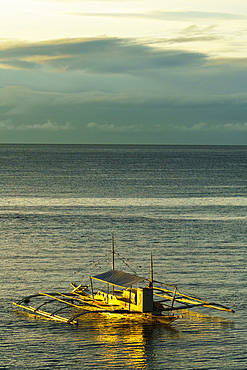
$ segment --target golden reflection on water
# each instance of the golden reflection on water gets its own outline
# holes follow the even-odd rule
[[[126,365],[134,367],[138,369],[144,369],[146,365],[146,361],[145,340],[144,328],[139,326],[132,329],[130,326],[121,329],[121,336],[119,336],[119,331],[116,327],[112,332],[109,331],[105,332],[103,325],[96,339],[99,343],[107,343],[106,350],[103,355],[105,361],[113,364],[116,362],[116,358],[118,354],[118,347],[121,346],[121,352],[124,352],[123,361],[123,369]]]
[[[219,317],[214,317],[192,311],[184,310],[182,311],[183,318],[170,325],[165,325],[160,323],[146,322],[141,322],[123,319],[118,319],[106,317],[97,314],[91,315],[85,315],[79,322],[79,327],[74,327],[74,330],[67,330],[65,325],[60,323],[62,329],[60,334],[67,337],[68,336],[72,342],[83,343],[92,356],[94,362],[101,369],[119,368],[124,369],[140,369],[145,370],[153,368],[157,354],[163,358],[161,352],[164,356],[164,361],[173,361],[174,367],[176,362],[175,353],[178,359],[183,353],[184,344],[192,343],[191,354],[196,347],[199,342],[203,349],[208,342],[221,337],[224,331],[229,329],[234,324],[230,321]],[[28,314],[30,318],[35,316]],[[80,357],[80,351],[76,355]]]
[[[95,344],[102,345],[104,348],[99,359],[100,365],[102,369],[115,367],[121,357],[122,368],[144,369],[143,370],[150,368],[150,364],[158,351],[167,351],[167,344],[175,343],[179,343],[178,348],[185,340],[194,341],[207,342],[210,337],[220,336],[225,329],[227,329],[233,325],[231,321],[223,319],[219,317],[214,317],[191,311],[183,310],[183,319],[177,321],[173,326],[161,324],[125,321],[103,318],[100,315],[86,320],[82,320],[79,327],[83,328],[89,325],[93,329],[91,333],[91,339]],[[173,357],[173,352],[169,354]]]
[[[88,324],[93,329],[91,333],[92,338],[89,338],[96,344],[104,346],[104,350],[99,359],[101,369],[115,367],[121,357],[122,363],[122,368],[144,369],[142,370],[148,369],[148,363],[152,357],[153,336],[156,327],[161,327],[169,334],[173,334],[177,331],[168,325],[133,321],[126,321],[126,319],[119,320],[119,319],[104,318],[100,315],[96,315],[94,318],[80,320],[79,328],[88,327]],[[105,363],[105,367],[101,366]]]

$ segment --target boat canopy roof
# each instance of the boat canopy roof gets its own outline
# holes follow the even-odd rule
[[[91,276],[92,279],[99,280],[103,282],[105,282],[109,284],[127,288],[128,287],[135,285],[149,279],[147,279],[131,274],[116,270],[109,270],[109,271],[93,276]]]

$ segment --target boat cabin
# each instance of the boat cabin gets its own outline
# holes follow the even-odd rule
[[[120,271],[116,270],[111,270],[104,273],[94,276],[90,276],[92,295],[95,301],[100,301],[107,304],[123,310],[130,311],[139,312],[144,313],[153,312],[153,289],[150,287],[139,287],[133,288],[133,286],[150,280],[141,277]],[[94,294],[93,281],[94,280],[100,281],[106,284],[106,290],[99,290]]]

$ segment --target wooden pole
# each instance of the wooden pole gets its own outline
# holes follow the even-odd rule
[[[92,278],[90,277],[91,293],[92,291],[92,298],[94,298],[93,285]]]
[[[176,296],[176,293],[177,289],[175,286],[174,293],[172,301],[171,308],[173,308]]]
[[[116,269],[115,268],[115,254],[114,256],[115,252],[114,240],[114,236],[112,233],[112,270]],[[114,284],[112,287],[112,294],[114,294]]]
[[[114,244],[114,236],[112,233],[112,270],[116,269],[115,268],[115,258],[114,253],[115,255]]]
[[[153,287],[153,264],[152,253],[151,251],[150,258],[150,284],[151,282],[150,287]]]

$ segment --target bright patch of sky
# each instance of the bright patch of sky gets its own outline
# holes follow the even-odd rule
[[[147,39],[151,42],[162,42],[162,39],[176,41],[180,44],[180,48],[184,48],[182,44],[182,37],[191,38],[191,43],[185,46],[193,49],[210,51],[217,54],[222,53],[229,55],[240,55],[246,52],[246,38],[247,2],[238,0],[226,1],[222,0],[206,1],[195,0],[191,1],[183,0],[175,0],[171,2],[162,0],[110,1],[80,1],[66,0],[62,1],[42,0],[1,0],[1,17],[0,30],[2,39],[44,40],[73,37],[93,37],[101,35],[142,38]],[[204,40],[196,42],[195,38],[204,34]],[[214,43],[210,40],[214,36]]]

